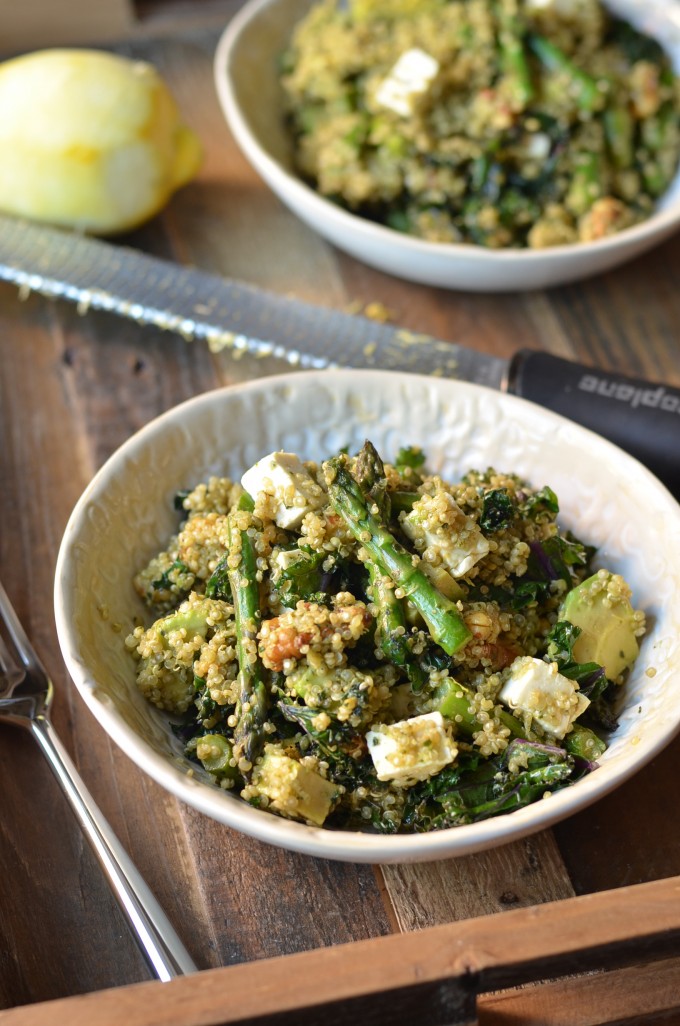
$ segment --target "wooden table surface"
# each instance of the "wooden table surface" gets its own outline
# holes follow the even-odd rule
[[[34,296],[22,300],[13,286],[0,285],[0,578],[55,680],[54,724],[98,803],[203,970],[453,922],[680,874],[680,817],[676,814],[680,739],[616,792],[552,830],[483,854],[428,865],[377,867],[320,861],[247,839],[178,802],[143,774],[107,737],[76,694],[61,661],[54,625],[52,591],[58,547],[70,510],[97,468],[134,431],[181,400],[248,374],[226,354],[214,355],[205,347],[95,311],[82,315],[73,307]],[[169,82],[186,117],[201,138],[206,154],[201,172],[152,223],[123,241],[144,250],[331,307],[359,309],[379,301],[400,324],[501,356],[527,345],[622,372],[680,386],[680,235],[620,270],[560,289],[507,295],[468,294],[408,284],[379,273],[336,251],[284,209],[253,172],[236,147],[221,115],[210,77],[217,32],[205,29],[159,40],[126,42],[117,51],[152,60]],[[20,730],[2,723],[0,730],[0,1006],[7,1009],[150,979],[143,962],[97,865],[32,739]]]

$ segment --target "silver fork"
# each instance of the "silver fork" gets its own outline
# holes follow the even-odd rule
[[[47,759],[98,859],[151,970],[163,982],[176,976],[197,971],[196,966],[156,899],[120,843],[83,782],[50,720],[53,687],[48,675],[33,649],[0,581],[0,619],[15,650],[15,660],[0,631],[0,719],[22,726],[31,732]]]

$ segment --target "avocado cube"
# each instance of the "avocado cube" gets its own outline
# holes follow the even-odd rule
[[[304,820],[322,826],[340,792],[338,786],[327,780],[312,768],[284,754],[278,746],[268,745],[261,761],[255,765],[252,778],[252,788],[269,799],[270,807],[286,817]]]
[[[595,662],[603,667],[607,678],[615,680],[634,663],[639,653],[637,636],[643,619],[632,607],[630,600],[631,590],[622,577],[602,569],[567,593],[558,616],[582,630],[574,645],[572,653],[575,662]]]

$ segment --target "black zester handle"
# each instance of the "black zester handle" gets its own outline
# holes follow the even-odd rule
[[[680,499],[680,389],[603,371],[537,351],[521,350],[511,360],[507,383],[507,391],[540,404],[575,421],[605,437],[633,455],[657,476],[676,497]]]

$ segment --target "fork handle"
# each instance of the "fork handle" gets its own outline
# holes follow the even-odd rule
[[[49,719],[43,715],[31,720],[30,729],[48,761],[95,853],[129,923],[148,965],[161,981],[167,981],[179,975],[196,972],[197,968],[164,912],[119,841],[89,792]]]

